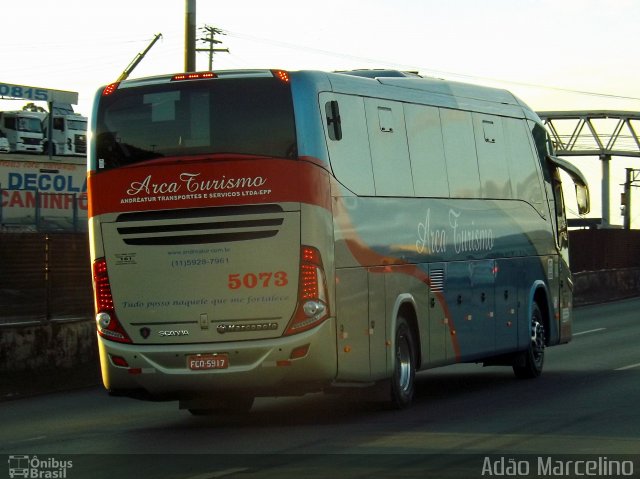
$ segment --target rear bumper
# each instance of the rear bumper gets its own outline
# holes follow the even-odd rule
[[[152,399],[182,399],[212,392],[250,391],[254,395],[281,395],[300,394],[320,389],[336,377],[337,365],[335,320],[331,317],[316,328],[296,335],[272,339],[204,344],[156,345],[122,344],[98,338],[102,374],[105,387],[114,393]],[[226,353],[229,357],[229,368],[200,371],[191,371],[187,365],[187,356],[195,354],[207,354]],[[292,350],[309,344],[308,352],[303,358],[291,359]],[[123,358],[128,366],[116,366],[113,357]]]

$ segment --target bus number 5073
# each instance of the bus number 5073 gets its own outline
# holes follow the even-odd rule
[[[239,289],[243,287],[246,288],[251,289],[259,287],[266,288],[270,286],[283,287],[288,284],[287,272],[278,271],[276,272],[270,272],[248,273],[242,275],[239,273],[228,275],[228,289]]]

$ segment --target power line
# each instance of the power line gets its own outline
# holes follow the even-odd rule
[[[262,38],[249,35],[243,33],[224,30],[227,35],[238,38],[263,43],[268,43],[286,48],[305,51],[312,52],[324,55],[376,64],[382,64],[405,70],[417,70],[434,75],[450,76],[478,81],[485,81],[531,88],[550,90],[574,94],[621,100],[625,100],[640,101],[640,97],[637,97],[574,89],[531,83],[514,81],[448,71],[437,70],[426,67],[413,64],[412,65],[402,64],[391,61],[336,52],[318,48],[293,44],[276,40]]]

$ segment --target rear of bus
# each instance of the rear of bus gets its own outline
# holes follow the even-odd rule
[[[89,159],[89,216],[98,338],[104,385],[111,393],[153,399],[179,399],[189,406],[189,401],[246,398],[262,395],[301,393],[322,388],[336,376],[335,322],[332,317],[329,267],[333,258],[330,204],[329,176],[322,162],[297,151],[303,134],[296,130],[298,105],[291,94],[295,79],[280,71],[248,71],[177,75],[133,80],[107,86],[96,94]]]

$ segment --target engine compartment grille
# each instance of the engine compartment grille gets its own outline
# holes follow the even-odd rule
[[[216,243],[252,240],[276,236],[284,220],[283,209],[277,205],[245,205],[243,206],[214,207],[127,213],[120,214],[116,220],[117,231],[126,245],[178,245]]]

